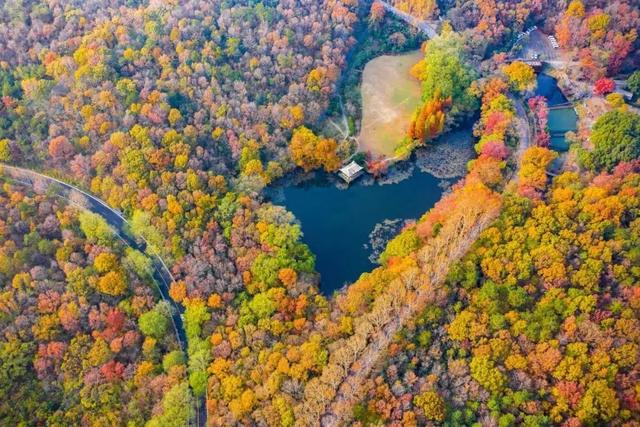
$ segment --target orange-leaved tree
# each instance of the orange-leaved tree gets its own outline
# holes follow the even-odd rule
[[[322,167],[328,172],[334,171],[338,169],[340,165],[340,159],[337,153],[338,146],[335,140],[331,139],[320,138],[306,127],[302,126],[294,130],[291,140],[290,147],[291,156],[295,164],[303,168],[307,172]]]

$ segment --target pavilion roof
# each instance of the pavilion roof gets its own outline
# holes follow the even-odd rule
[[[340,172],[349,177],[353,177],[354,176],[363,170],[363,169],[359,164],[354,161],[351,161],[351,162],[340,169]]]

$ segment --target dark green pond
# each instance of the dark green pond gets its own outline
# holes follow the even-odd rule
[[[569,148],[569,144],[565,137],[566,132],[571,131],[575,131],[577,128],[577,115],[572,107],[555,109],[549,111],[548,125],[551,136],[551,148],[558,151],[567,151]]]
[[[548,123],[549,130],[551,137],[551,148],[557,151],[567,151],[569,148],[569,144],[566,140],[565,135],[567,131],[575,131],[577,128],[577,115],[572,106],[563,108],[557,108],[549,110]],[[567,99],[559,88],[555,79],[547,74],[540,73],[537,78],[537,86],[536,95],[540,95],[547,98],[548,106],[551,107],[567,103]]]
[[[276,201],[285,205],[301,223],[305,241],[316,256],[316,269],[321,275],[321,288],[324,294],[330,294],[347,282],[353,282],[364,272],[369,271],[377,265],[369,259],[373,250],[370,243],[370,234],[377,225],[388,219],[416,219],[430,209],[441,196],[440,180],[416,167],[411,176],[397,183],[381,185],[371,184],[369,178],[362,177],[347,189],[336,188],[335,181],[324,176],[297,186],[291,186],[281,189],[284,199]],[[394,223],[398,229],[401,225],[401,220]]]

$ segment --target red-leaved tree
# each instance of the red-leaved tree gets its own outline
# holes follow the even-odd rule
[[[596,81],[594,87],[594,93],[598,95],[605,95],[611,93],[615,90],[615,82],[611,79],[605,78],[601,78]]]

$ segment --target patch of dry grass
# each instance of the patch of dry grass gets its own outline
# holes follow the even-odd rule
[[[363,111],[361,130],[358,137],[362,151],[370,151],[373,155],[393,156],[394,150],[405,135],[413,113],[420,103],[421,93],[420,83],[410,75],[409,71],[423,56],[422,52],[418,50],[410,53],[396,56],[383,55],[370,61],[364,68],[361,91],[362,95]]]

